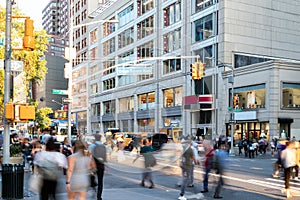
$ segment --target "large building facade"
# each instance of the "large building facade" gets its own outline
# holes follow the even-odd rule
[[[263,135],[270,138],[280,137],[283,130],[288,137],[294,135],[300,139],[298,134],[300,119],[298,105],[299,82],[296,77],[300,74],[298,59],[300,51],[297,47],[300,45],[300,30],[299,1],[284,2],[279,0],[267,1],[225,0],[221,1],[213,0],[120,0],[116,2],[108,0],[99,4],[97,9],[89,14],[91,21],[108,20],[99,24],[89,25],[86,30],[87,58],[73,69],[76,75],[73,91],[75,104],[72,111],[86,110],[86,115],[81,118],[86,121],[86,133],[92,133],[114,127],[119,127],[122,131],[159,132],[166,132],[172,136],[172,130],[179,130],[178,134],[203,134],[213,138],[221,134],[230,135],[232,126],[235,139],[250,138],[258,138]],[[199,81],[190,80],[190,64],[200,61],[206,64],[205,77]],[[202,95],[211,96],[211,102],[201,102]],[[233,100],[235,96],[239,99],[232,116]],[[195,97],[196,101],[187,100]],[[76,95],[74,91],[82,91]],[[150,67],[153,73],[148,73]],[[233,126],[228,125],[233,122]]]

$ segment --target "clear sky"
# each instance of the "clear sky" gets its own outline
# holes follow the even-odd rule
[[[16,6],[24,13],[29,16],[30,16],[30,18],[34,20],[34,24],[35,30],[39,30],[42,29],[42,11],[49,2],[49,0],[15,0],[16,4],[17,5],[13,5]],[[0,0],[0,2],[1,6],[6,7],[6,0]]]

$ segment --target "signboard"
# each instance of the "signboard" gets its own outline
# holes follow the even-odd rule
[[[23,71],[23,69],[24,63],[21,61],[13,61],[12,59],[11,64],[11,71]],[[0,60],[0,70],[4,70],[4,60]]]
[[[64,90],[52,89],[52,94],[64,95],[68,95],[68,90]]]
[[[256,120],[257,118],[257,112],[255,111],[248,111],[246,112],[235,112],[234,115],[234,119],[237,120]]]
[[[117,70],[117,74],[120,75],[152,75],[153,73],[152,67],[118,67]]]

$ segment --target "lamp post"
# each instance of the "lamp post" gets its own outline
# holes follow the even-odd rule
[[[12,5],[13,1],[9,0],[7,0],[6,3],[6,22],[5,43],[5,50],[4,69],[5,73],[4,82],[4,114],[6,114],[6,104],[9,102],[10,98],[10,88],[11,60],[11,55],[12,51],[11,44],[11,35]],[[5,115],[4,118],[4,130],[3,151],[3,164],[5,164],[9,163],[10,152],[9,151],[9,143],[10,133],[9,129],[10,129],[8,120],[7,119]]]
[[[231,97],[230,102],[231,100],[230,104],[232,108],[231,109],[230,117],[231,129],[231,145],[229,155],[231,156],[235,156],[234,147],[233,142],[234,144],[234,126],[235,122],[234,117],[234,68],[232,67],[228,67],[230,68],[232,73],[228,80],[229,81],[227,82],[232,84],[231,93]]]

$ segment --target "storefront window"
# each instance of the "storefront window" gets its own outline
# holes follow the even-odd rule
[[[164,97],[164,107],[165,107],[182,106],[182,87],[177,87],[179,88],[175,88],[167,89],[163,91]]]
[[[248,109],[265,108],[265,93],[266,89],[265,88],[265,84],[259,84],[261,85],[256,85],[243,87],[239,88],[234,88],[234,97],[236,98],[234,102],[235,105],[234,106],[235,109]],[[231,89],[228,91],[230,92],[229,107],[231,107]]]
[[[139,110],[142,110],[155,109],[155,92],[152,92],[150,93],[138,95]]]
[[[131,97],[121,98],[119,101],[119,110],[120,112],[124,112],[133,111],[134,109],[134,98],[132,95]]]
[[[283,83],[282,88],[282,108],[285,109],[300,109],[300,83]]]

